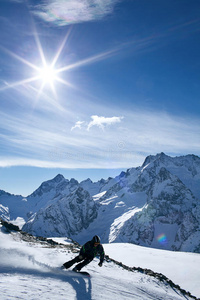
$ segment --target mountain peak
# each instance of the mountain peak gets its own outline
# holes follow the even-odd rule
[[[0,196],[5,195],[11,195],[11,194],[3,190],[0,190]]]
[[[84,180],[83,179],[82,183],[93,183],[91,179],[89,178],[88,178]]]
[[[50,192],[53,188],[54,190],[56,186],[60,185],[61,182],[67,181],[69,181],[65,179],[63,175],[59,174],[58,175],[53,178],[53,179],[46,181],[43,182],[39,187],[39,188],[34,191],[30,196],[42,196],[42,194]]]
[[[146,166],[150,163],[154,162],[156,160],[164,161],[167,157],[168,158],[170,157],[168,156],[163,152],[162,152],[160,153],[159,153],[155,155],[151,155],[147,156],[142,166],[142,168]]]
[[[71,178],[70,181],[70,183],[72,186],[77,185],[80,183],[76,180],[77,179]]]
[[[64,178],[65,179],[63,175],[61,174],[56,175],[53,179],[53,181],[59,183],[57,182],[61,182]]]

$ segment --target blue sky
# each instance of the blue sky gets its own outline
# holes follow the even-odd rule
[[[101,178],[118,175],[121,170],[141,165],[147,155],[163,152],[171,156],[183,155],[191,153],[200,156],[200,94],[199,89],[200,71],[200,2],[192,0],[92,0],[48,0],[44,1],[2,0],[0,4],[0,142],[0,189],[13,193],[27,195],[34,191],[42,181],[50,179],[60,173],[69,179],[74,176],[79,181],[89,177],[95,181]]]

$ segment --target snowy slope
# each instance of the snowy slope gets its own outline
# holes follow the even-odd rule
[[[198,297],[200,297],[200,288],[199,284],[200,272],[200,254],[181,252],[170,251],[150,248],[146,247],[138,246],[132,244],[122,243],[114,243],[110,244],[105,244],[104,247],[106,253],[111,257],[116,260],[121,262],[125,265],[151,269],[155,272],[159,272],[163,274],[179,285],[186,290],[191,292]]]
[[[168,300],[195,299],[181,294],[180,291],[170,287],[166,282],[161,282],[154,278],[147,275],[136,272],[130,272],[110,262],[105,262],[102,268],[99,268],[97,264],[98,260],[96,259],[88,265],[85,269],[90,272],[91,276],[90,278],[83,277],[70,271],[63,271],[58,268],[65,261],[70,259],[76,255],[67,248],[60,247],[49,248],[45,245],[37,243],[27,243],[21,240],[20,233],[12,233],[12,235],[4,232],[1,226],[0,237],[0,241],[4,241],[0,246],[0,282],[1,300],[17,299],[18,298],[24,300],[28,299],[32,300],[41,299],[53,299],[96,300],[102,299],[106,300],[121,299],[139,299],[146,300],[153,299]],[[127,258],[130,254],[129,248],[126,244],[123,250],[124,254]],[[105,245],[106,252],[108,251],[114,254],[112,249],[109,250],[109,245]],[[141,260],[143,254],[139,249],[138,254]],[[174,260],[174,273],[176,273],[176,260]],[[121,252],[120,248],[123,244],[118,247],[118,253]],[[199,270],[195,276],[199,279]],[[194,269],[194,264],[189,266]]]

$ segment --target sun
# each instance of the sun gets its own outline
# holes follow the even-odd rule
[[[69,35],[69,31],[66,35],[58,50],[50,63],[47,60],[40,42],[38,35],[36,31],[34,31],[35,40],[37,45],[38,50],[41,61],[41,65],[39,66],[30,61],[29,61],[7,49],[1,47],[6,53],[20,61],[24,64],[31,68],[35,72],[30,73],[30,77],[25,78],[25,79],[8,84],[1,88],[0,86],[0,91],[5,90],[10,88],[14,88],[21,85],[29,84],[30,87],[32,87],[32,83],[39,82],[39,88],[36,84],[34,87],[35,91],[37,91],[37,98],[38,100],[43,93],[44,95],[44,89],[47,94],[50,89],[57,100],[57,95],[55,86],[57,82],[61,83],[69,88],[74,88],[74,86],[69,82],[65,80],[60,76],[63,72],[67,71],[69,67],[68,65],[64,67],[60,68],[56,68],[56,64],[64,47],[66,42]]]
[[[50,88],[52,91],[55,97],[56,97],[55,83],[61,79],[57,76],[58,71],[54,66],[54,64],[49,65],[47,64],[45,59],[44,59],[42,67],[37,69],[36,75],[37,79],[41,81],[41,85],[40,89],[38,93],[38,96],[42,93],[45,88],[48,89]]]
[[[36,29],[33,32],[41,61],[41,65],[39,66],[30,61],[29,61],[13,52],[0,46],[0,48],[8,54],[29,67],[35,72],[30,74],[30,76],[22,80],[14,82],[10,84],[8,82],[4,87],[0,87],[0,91],[19,86],[26,84],[33,88],[32,82],[39,82],[39,86],[36,84],[34,88],[37,92],[37,98],[38,100],[43,93],[44,95],[44,89],[47,94],[50,89],[55,99],[57,100],[56,85],[58,83],[64,84],[67,88],[78,89],[75,85],[64,79],[61,76],[62,73],[67,72],[73,69],[99,61],[105,59],[111,55],[116,52],[116,49],[97,54],[93,56],[89,57],[68,65],[61,66],[57,69],[56,64],[62,52],[70,34],[71,28],[65,36],[55,55],[50,63],[47,60],[39,38]],[[35,89],[36,85],[38,87]]]
[[[43,84],[48,84],[52,85],[56,79],[56,70],[51,66],[45,66],[39,70],[38,74],[40,79],[42,80]]]

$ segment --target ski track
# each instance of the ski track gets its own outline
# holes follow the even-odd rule
[[[90,267],[88,271],[92,274],[91,278],[85,277],[79,274],[75,274],[71,271],[64,271],[57,268],[53,268],[43,263],[38,262],[31,257],[28,262],[33,263],[33,268],[22,268],[18,267],[12,268],[8,266],[1,267],[0,272],[0,276],[1,300],[16,299],[28,299],[32,300],[45,299],[61,299],[94,300],[100,299],[107,300],[118,298],[123,299],[140,299],[144,300],[155,299],[165,300],[167,295],[168,300],[184,299],[183,298],[176,295],[171,296],[167,293],[168,287],[146,276],[135,273],[126,274],[129,272],[122,270],[111,263],[106,266],[98,272],[96,266]],[[159,293],[155,291],[155,285],[159,292]],[[152,289],[150,288],[151,284],[154,285]],[[94,267],[96,272],[92,272]],[[114,279],[112,276],[114,270]],[[9,255],[12,253],[9,250]],[[96,260],[93,265],[97,263]],[[123,277],[117,276],[119,274]],[[109,276],[106,275],[108,272]]]
[[[154,280],[144,278],[144,275],[135,274],[131,274],[130,279],[125,278],[125,280],[108,277],[97,273],[90,278],[83,277],[82,275],[76,274],[72,274],[72,272],[64,271],[56,272],[56,270],[49,270],[49,272],[19,268],[13,269],[6,268],[1,271],[0,280],[1,296],[1,300],[16,299],[22,299],[26,300],[27,298],[31,300],[46,299],[61,299],[94,300],[101,299],[108,300],[117,298],[124,299],[135,299],[148,300],[153,299],[166,300],[164,299],[173,300],[183,299],[183,295],[179,297],[174,291],[174,295],[170,296],[168,292],[169,287],[166,287],[156,282],[156,287],[158,291],[155,291],[155,280],[151,290],[150,287]],[[88,272],[92,273],[92,269]]]

